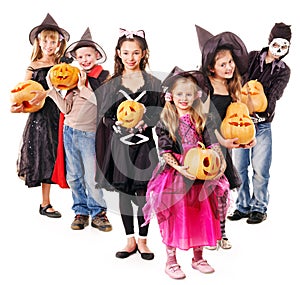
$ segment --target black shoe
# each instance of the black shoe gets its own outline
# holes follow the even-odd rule
[[[42,215],[44,215],[51,218],[59,218],[61,217],[61,213],[57,211],[51,212],[50,212],[46,210],[53,207],[51,206],[53,205],[49,204],[44,207],[41,206],[43,205],[40,205],[39,212]]]
[[[260,223],[265,220],[266,220],[267,216],[267,214],[265,213],[263,213],[255,211],[253,212],[251,212],[249,217],[246,222],[249,224],[256,224]]]
[[[138,252],[140,253],[142,259],[146,260],[150,260],[154,259],[154,253],[142,253],[138,248]]]
[[[118,251],[115,256],[118,258],[126,258],[134,254],[138,251],[138,249],[137,244],[134,250],[130,252],[126,251]]]
[[[249,218],[250,216],[250,214],[247,214],[243,213],[240,211],[236,209],[233,214],[233,215],[227,217],[229,220],[234,221],[241,220],[239,219],[245,218]]]

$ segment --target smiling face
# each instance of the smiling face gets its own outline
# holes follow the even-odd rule
[[[80,47],[75,51],[76,59],[78,62],[81,68],[85,70],[85,71],[89,71],[90,70],[96,65],[97,61],[101,56],[97,50],[95,48],[91,47]]]
[[[61,63],[54,65],[49,71],[49,78],[51,82],[54,87],[63,90],[69,90],[77,86],[78,80],[79,69],[76,67],[66,63]]]
[[[184,115],[190,112],[190,110],[194,102],[194,101],[197,97],[197,90],[195,84],[190,80],[186,78],[179,78],[176,82],[172,90],[172,98],[178,112],[180,116]]]
[[[122,126],[126,128],[132,128],[136,126],[139,123],[143,116],[144,112],[144,107],[141,103],[133,101],[128,100],[124,100],[118,107],[117,111],[117,115],[118,121],[122,121]]]
[[[50,56],[54,55],[57,49],[59,48],[60,44],[59,37],[59,33],[55,31],[43,30],[38,36],[38,42],[41,49],[44,55]]]
[[[242,145],[250,143],[254,139],[255,135],[255,127],[253,122],[249,115],[249,111],[247,105],[241,102],[233,102],[228,106],[227,110],[226,115],[221,124],[220,129],[222,135],[225,139],[229,139],[238,138],[236,143]]]
[[[216,53],[215,60],[213,67],[209,69],[214,75],[215,78],[224,79],[229,79],[233,77],[234,71],[236,66],[231,53],[230,50],[221,50]]]
[[[139,41],[133,40],[127,40],[122,43],[122,44],[119,50],[117,50],[118,55],[120,58],[124,66],[124,69],[128,71],[139,71],[140,69],[140,64],[141,60],[145,55],[145,51],[143,51],[138,42]]]

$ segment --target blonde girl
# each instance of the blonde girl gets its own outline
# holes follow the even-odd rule
[[[222,191],[229,185],[223,174],[226,165],[212,127],[210,118],[203,115],[200,98],[202,91],[198,86],[197,77],[202,75],[197,71],[184,72],[176,67],[162,84],[168,88],[165,97],[166,102],[161,115],[161,119],[157,125],[156,130],[158,137],[158,145],[160,154],[165,162],[163,166],[158,164],[148,184],[147,197],[147,202],[144,208],[146,223],[150,221],[153,211],[157,217],[162,240],[166,247],[167,259],[165,269],[166,274],[174,279],[182,279],[186,276],[177,261],[176,254],[176,249],[186,250],[193,249],[192,268],[204,273],[211,273],[215,271],[202,256],[204,246],[215,245],[220,237],[220,224],[218,218],[216,191]],[[184,166],[184,158],[187,151],[193,147],[197,147],[198,141],[213,149],[220,155],[221,168],[214,180],[209,181],[199,180],[188,171],[188,166]]]

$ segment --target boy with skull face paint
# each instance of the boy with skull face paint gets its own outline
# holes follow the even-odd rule
[[[255,79],[262,83],[268,102],[268,106],[264,112],[253,114],[256,125],[256,145],[250,149],[234,149],[234,163],[239,172],[242,182],[238,192],[236,203],[236,209],[232,216],[227,217],[231,220],[239,220],[243,218],[247,218],[247,223],[252,224],[262,223],[267,217],[267,209],[269,201],[269,197],[268,184],[270,175],[269,173],[272,157],[272,139],[271,124],[274,118],[276,103],[282,96],[285,88],[289,82],[290,74],[290,69],[282,59],[288,54],[290,46],[291,34],[291,27],[281,22],[274,25],[269,36],[269,46],[264,48],[260,51],[251,51],[249,54],[249,64],[245,82],[250,80]],[[250,162],[253,168],[253,192],[252,196],[250,195],[248,169]]]

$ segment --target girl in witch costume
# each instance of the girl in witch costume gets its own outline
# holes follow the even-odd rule
[[[248,53],[245,45],[241,39],[233,33],[229,32],[224,32],[214,36],[204,29],[196,25],[196,29],[199,45],[202,55],[202,63],[201,70],[206,78],[202,84],[208,95],[201,98],[207,107],[207,111],[214,116],[217,128],[216,133],[218,140],[221,145],[222,149],[227,165],[225,172],[230,184],[230,189],[234,189],[240,186],[241,182],[239,175],[233,164],[231,153],[231,149],[241,147],[234,142],[238,139],[224,139],[219,131],[220,126],[222,121],[225,117],[227,108],[231,103],[240,100],[242,83],[242,75],[247,71]],[[219,209],[222,234],[222,238],[217,244],[224,249],[231,249],[231,244],[226,236],[225,224],[228,206],[228,199],[229,191],[225,191],[224,196],[219,198]],[[255,140],[248,145],[242,147],[251,147],[255,144]],[[215,249],[215,247],[209,249]]]
[[[163,167],[158,164],[148,185],[147,202],[143,210],[145,214],[146,224],[150,221],[152,213],[156,214],[163,242],[166,246],[167,260],[165,270],[166,274],[175,279],[183,279],[185,275],[177,262],[176,253],[176,248],[184,250],[193,249],[192,267],[203,273],[211,273],[215,271],[202,256],[204,246],[214,246],[221,237],[220,225],[217,207],[217,195],[222,196],[224,191],[228,188],[228,181],[223,174],[226,164],[220,147],[214,134],[213,121],[202,113],[202,104],[200,98],[202,91],[198,86],[197,78],[202,76],[199,71],[184,72],[176,67],[162,84],[168,88],[165,97],[166,102],[159,122],[156,127],[156,131],[158,138],[158,145],[160,153],[166,163]],[[192,148],[197,146],[200,142],[216,151],[220,157],[220,171],[213,180],[200,180],[190,173],[188,167],[184,165],[185,154]]]
[[[75,42],[68,47],[65,52],[66,58],[76,59],[81,69],[78,82],[77,87],[68,91],[64,98],[54,87],[48,92],[48,96],[52,98],[64,115],[63,136],[63,142],[66,166],[66,174],[67,182],[72,191],[73,203],[72,208],[75,213],[75,218],[71,225],[72,230],[83,230],[89,223],[89,215],[92,218],[91,225],[99,230],[107,232],[113,229],[106,215],[107,206],[103,196],[103,189],[97,189],[95,180],[96,170],[95,137],[96,133],[97,109],[97,102],[94,91],[106,80],[109,75],[109,70],[104,70],[101,65],[106,59],[106,54],[99,44],[93,41],[89,28],[87,28],[81,39]]]
[[[145,221],[142,210],[144,206],[148,180],[151,178],[152,172],[158,161],[158,157],[155,143],[152,132],[153,127],[158,120],[162,105],[160,80],[145,70],[148,65],[149,52],[144,30],[132,31],[120,29],[120,35],[115,50],[115,63],[113,76],[97,91],[98,107],[98,131],[96,142],[97,159],[99,168],[99,187],[119,191],[119,208],[127,240],[126,246],[115,254],[117,258],[126,258],[138,251],[143,259],[150,260],[154,258],[154,254],[148,249],[147,242],[148,226],[141,227]],[[139,102],[144,105],[144,114],[141,121],[133,128],[122,127],[122,122],[117,119],[117,111],[120,104],[126,100]],[[135,238],[133,204],[137,204],[138,239]],[[101,135],[106,131],[106,136]]]
[[[19,177],[25,181],[25,183],[29,188],[34,187],[42,186],[42,200],[39,210],[39,214],[52,218],[60,218],[61,214],[52,207],[50,200],[50,192],[51,184],[53,184],[52,175],[56,159],[58,138],[59,110],[51,98],[46,98],[45,104],[39,111],[29,114],[24,130],[19,155],[17,162],[17,172]],[[64,53],[66,47],[66,43],[69,39],[69,33],[63,29],[59,27],[50,14],[47,14],[43,22],[31,30],[29,36],[29,41],[33,46],[33,50],[30,64],[26,71],[25,80],[33,79],[41,84],[46,91],[48,87],[46,80],[46,76],[49,70],[53,65],[57,64]],[[17,106],[11,106],[11,112],[16,113],[23,112],[23,105]],[[43,91],[36,94],[36,98],[32,99],[32,104],[41,98],[45,98],[46,94],[39,93],[47,93]]]

